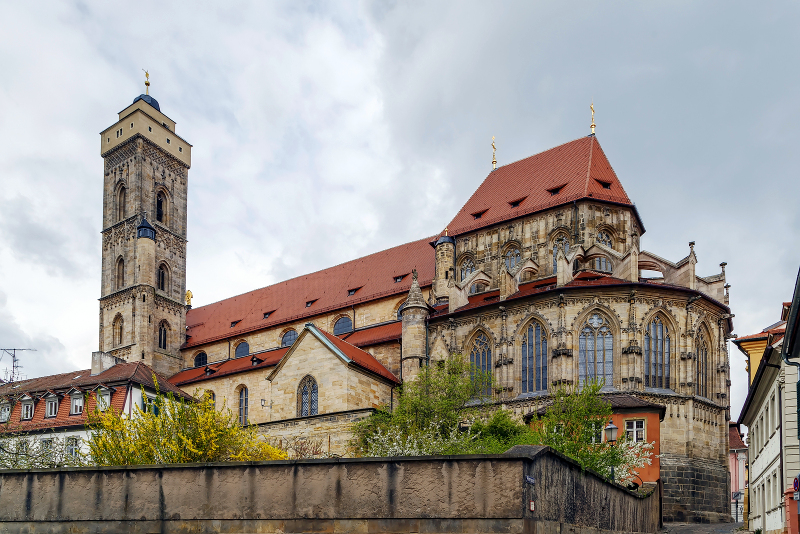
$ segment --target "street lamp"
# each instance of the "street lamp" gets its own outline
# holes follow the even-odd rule
[[[609,421],[609,423],[604,429],[607,443],[608,441],[613,447],[617,439],[618,433],[618,427],[613,424],[613,421]],[[611,468],[611,473],[612,483],[615,479],[614,467],[612,463]]]

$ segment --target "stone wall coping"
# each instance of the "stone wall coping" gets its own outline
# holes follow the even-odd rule
[[[358,408],[360,409],[346,410],[319,414],[312,416],[304,416],[257,423],[256,426],[262,427],[300,421],[315,421],[326,417],[330,417],[368,412],[371,414],[378,410],[377,408]]]

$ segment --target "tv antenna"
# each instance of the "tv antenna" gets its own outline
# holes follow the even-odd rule
[[[20,369],[23,367],[19,364],[19,359],[16,354],[17,351],[36,351],[36,349],[12,348],[6,349],[4,348],[0,348],[0,358],[1,360],[4,353],[12,357],[12,368],[11,368],[10,377],[6,367],[6,374],[7,382],[14,382],[21,379]]]

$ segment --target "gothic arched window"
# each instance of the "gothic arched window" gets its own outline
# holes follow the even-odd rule
[[[490,341],[484,333],[480,333],[474,340],[472,349],[470,355],[470,363],[477,369],[487,373],[492,373],[492,351]],[[491,392],[487,389],[484,393],[487,395]]]
[[[594,270],[604,272],[612,272],[611,262],[604,256],[594,258]]]
[[[166,216],[166,210],[167,204],[165,195],[161,192],[157,193],[156,206],[156,220],[159,222],[165,222]]]
[[[117,262],[116,269],[116,289],[122,289],[125,284],[124,276],[125,272],[124,262],[123,258],[119,258]]]
[[[565,257],[568,255],[570,247],[569,239],[564,236],[560,236],[554,241],[553,252],[553,274],[557,274],[557,265],[558,251],[561,250],[563,251]]]
[[[124,186],[119,189],[117,197],[117,220],[120,221],[124,219],[126,215],[126,189]]]
[[[117,316],[114,321],[113,328],[113,346],[120,346],[123,344],[124,322],[123,318],[121,316]]]
[[[511,247],[506,251],[505,256],[505,263],[506,267],[509,271],[516,265],[521,262],[521,254],[519,248],[515,247]]]
[[[695,394],[704,397],[709,398],[708,381],[709,359],[709,354],[708,343],[703,335],[698,339],[697,352],[695,360]]]
[[[339,335],[353,331],[353,324],[351,319],[348,315],[340,318],[335,322],[333,331],[334,335]]]
[[[645,330],[644,339],[644,377],[645,387],[670,388],[670,364],[671,340],[668,328],[659,317],[655,317]]]
[[[243,385],[239,391],[239,397],[238,416],[239,424],[243,426],[248,424],[248,388]]]
[[[194,362],[194,366],[196,367],[203,366],[207,365],[207,356],[205,352],[201,352],[195,356]]]
[[[236,346],[235,353],[235,358],[239,358],[247,356],[250,353],[249,348],[249,342],[243,341]]]
[[[316,380],[311,376],[307,374],[300,382],[297,393],[297,416],[300,417],[318,415],[318,386]]]
[[[281,346],[286,347],[291,346],[296,340],[298,336],[297,332],[294,330],[290,330],[283,334],[281,341]]]
[[[604,245],[612,249],[612,241],[610,235],[604,231],[599,231],[596,237],[596,242]]]
[[[460,274],[461,276],[460,281],[464,281],[468,276],[476,270],[474,263],[471,258],[467,258],[462,262],[460,270]]]
[[[579,336],[579,381],[580,385],[592,380],[603,381],[606,386],[611,386],[613,377],[613,335],[606,320],[600,315],[595,313],[588,319]]]
[[[157,276],[157,288],[162,291],[165,291],[167,286],[167,269],[163,264],[158,267]]]
[[[162,322],[159,326],[158,339],[158,348],[166,350],[167,348],[167,334],[168,330],[167,328],[167,324]]]
[[[522,349],[522,393],[527,393],[547,390],[548,384],[547,365],[547,340],[545,331],[539,323],[531,323],[523,334]]]

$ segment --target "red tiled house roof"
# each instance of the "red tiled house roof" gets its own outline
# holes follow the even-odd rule
[[[189,384],[217,378],[224,376],[275,366],[291,347],[283,347],[278,349],[249,355],[245,357],[214,362],[207,365],[183,370],[168,379],[173,385],[183,387]],[[253,358],[257,358],[260,362],[254,362]]]
[[[644,227],[632,202],[628,197],[595,136],[588,136],[572,141],[535,155],[498,168],[491,172],[450,223],[448,227],[449,235],[459,235],[481,228],[581,199],[592,199],[630,206],[633,210],[643,234]],[[477,220],[474,214],[482,214]],[[512,206],[518,201],[518,207]]]
[[[729,424],[729,450],[738,450],[747,449],[747,447],[744,443],[741,435],[735,423]]]
[[[420,285],[424,287],[431,285],[434,275],[434,251],[429,244],[431,238],[426,238],[389,249],[319,271],[282,282],[188,311],[186,319],[188,339],[183,348],[192,347],[233,336],[347,307],[351,305],[393,295],[403,295],[408,293],[411,283],[411,270],[417,268]],[[395,276],[404,276],[401,282],[395,283]],[[350,289],[358,289],[353,296],[347,295]],[[305,307],[308,301],[314,301],[310,307]],[[235,321],[239,321],[233,329],[230,324]],[[264,319],[265,312],[271,312],[268,318]]]
[[[326,338],[351,361],[358,366],[379,375],[392,382],[399,384],[400,380],[369,353],[342,340],[332,334],[308,324],[307,326],[311,331],[316,330]]]
[[[399,321],[359,330],[338,336],[348,343],[357,347],[363,347],[391,341],[400,341],[402,334],[402,322]]]

